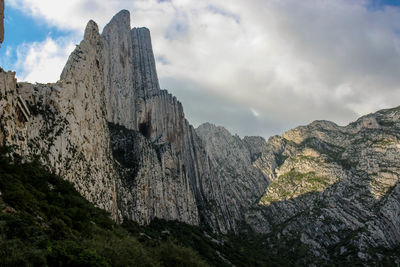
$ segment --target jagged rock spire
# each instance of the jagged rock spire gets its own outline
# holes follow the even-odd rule
[[[156,69],[155,61],[151,42],[150,31],[146,28],[133,28],[131,31],[130,20],[130,13],[126,10],[122,10],[112,18],[112,19],[105,27],[102,34],[105,64],[104,69],[105,78],[107,115],[108,121],[125,126],[129,129],[133,129],[137,130],[142,120],[137,118],[138,114],[142,112],[144,99],[156,95],[160,90]]]
[[[152,95],[160,89],[159,83],[157,75],[156,66],[151,41],[150,32],[147,28],[141,27],[143,28],[133,28],[131,32],[132,36],[133,50],[133,65],[136,84],[135,85],[137,93],[140,97],[144,97]]]
[[[104,58],[105,62],[104,69],[104,79],[106,90],[106,99],[107,117],[108,121],[125,126],[130,129],[136,129],[135,91],[134,89],[132,57],[132,44],[130,30],[130,13],[126,10],[122,10],[112,18],[112,19],[105,27],[103,31],[102,36],[104,47]]]

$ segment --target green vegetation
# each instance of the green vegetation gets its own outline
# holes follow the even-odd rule
[[[148,226],[141,226],[132,221],[126,220],[120,225],[114,223],[106,212],[95,207],[81,196],[70,183],[46,171],[38,162],[26,163],[12,162],[0,152],[0,266],[231,266],[303,266],[312,263],[324,263],[323,259],[315,258],[308,247],[300,241],[300,237],[277,235],[284,228],[276,229],[268,236],[256,234],[246,224],[240,225],[239,234],[218,235],[204,227],[195,227],[183,223],[155,220]],[[304,179],[312,182],[323,183],[314,173],[302,174],[292,171],[284,176],[294,183]],[[357,262],[357,251],[349,250],[348,258],[336,257],[339,262]],[[384,255],[395,255],[399,250],[387,252],[379,251]],[[331,252],[339,251],[341,247],[334,247]]]
[[[163,240],[156,238],[140,240],[140,231],[135,235],[125,228],[114,223],[106,212],[93,206],[78,193],[71,184],[45,171],[38,162],[11,164],[8,158],[0,155],[0,266],[166,266],[205,266],[206,262],[192,249],[180,245],[169,239]]]
[[[39,162],[26,163],[12,162],[0,152],[0,266],[229,266],[233,264],[237,266],[283,266],[294,265],[300,255],[284,249],[271,253],[271,247],[266,241],[268,237],[254,233],[248,228],[242,229],[241,234],[215,235],[208,228],[191,226],[183,223],[155,220],[148,226],[141,226],[132,221],[126,220],[120,225],[113,222],[105,211],[96,208],[79,194],[70,183],[46,171]]]
[[[325,177],[317,176],[315,172],[301,173],[293,169],[292,170],[278,177],[278,179],[274,181],[269,185],[267,193],[261,198],[261,202],[268,205],[269,203],[274,202],[285,200],[292,198],[296,196],[302,195],[313,192],[321,191],[331,185],[330,181]]]
[[[378,146],[385,147],[390,146],[394,144],[396,144],[396,142],[394,140],[381,138],[382,139],[376,139],[372,140],[372,144],[376,146]]]

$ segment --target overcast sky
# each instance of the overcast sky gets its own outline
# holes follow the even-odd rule
[[[193,125],[197,126],[206,121],[224,126],[232,132],[241,135],[260,135],[266,137],[283,132],[296,126],[307,124],[317,119],[325,119],[344,125],[362,115],[381,109],[400,105],[400,7],[400,1],[344,0],[200,0],[173,0],[169,1],[143,0],[6,0],[5,26],[6,30],[5,41],[0,50],[0,64],[3,68],[16,70],[19,79],[34,82],[56,82],[69,55],[82,38],[85,25],[89,19],[96,20],[101,30],[116,12],[122,9],[130,10],[132,27],[144,26],[150,29],[161,87],[169,90],[183,103],[186,116]]]

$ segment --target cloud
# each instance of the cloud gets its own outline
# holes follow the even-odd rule
[[[52,82],[56,82],[59,78],[66,61],[66,60],[75,47],[73,43],[68,39],[63,38],[55,39],[55,40],[49,37],[42,42],[26,43],[17,47],[17,61],[15,65],[17,72],[17,76],[19,80],[25,81],[45,83]]]
[[[373,1],[361,0],[310,0],[306,1],[290,0],[253,0],[249,1],[215,0],[192,1],[186,0],[159,1],[153,0],[114,0],[110,1],[90,0],[57,1],[53,0],[9,0],[8,3],[59,28],[76,30],[82,33],[86,22],[91,18],[99,23],[101,29],[119,9],[131,10],[133,26],[147,26],[151,31],[161,86],[168,89],[182,100],[188,119],[196,125],[206,121],[222,124],[232,131],[241,135],[251,134],[250,129],[255,134],[268,135],[278,133],[300,124],[305,124],[317,119],[328,119],[344,125],[360,115],[380,109],[399,105],[400,91],[400,8],[385,6],[371,8]],[[28,80],[36,78],[37,72],[26,76]]]

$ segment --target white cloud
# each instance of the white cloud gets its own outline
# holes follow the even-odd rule
[[[260,116],[259,112],[252,108],[250,108],[250,110],[255,117],[259,117]]]
[[[161,84],[182,99],[189,119],[196,124],[204,120],[225,125],[231,130],[240,134],[260,134],[266,136],[315,119],[328,119],[343,124],[355,119],[359,115],[379,109],[398,105],[400,97],[400,8],[371,9],[367,0],[309,0],[305,1],[291,0],[252,0],[248,1],[218,0],[189,1],[185,0],[158,1],[154,0],[112,0],[108,1],[92,0],[71,0],[67,1],[45,0],[9,0],[8,3],[53,25],[82,32],[87,21],[91,18],[99,23],[100,29],[118,11],[123,8],[131,11],[133,26],[147,26],[151,31]],[[249,118],[256,114],[252,110],[258,113],[257,120],[251,120],[256,126],[250,127],[236,111],[244,111]],[[213,111],[213,116],[204,111],[204,106]],[[26,75],[28,80],[36,77],[37,73]],[[60,60],[52,63],[64,65],[66,55],[64,61]]]
[[[70,40],[62,38],[54,40],[49,37],[42,42],[29,43],[20,45],[17,49],[17,61],[15,65],[18,79],[23,81],[38,82],[42,83],[55,82],[59,79],[61,72],[69,55],[73,50],[75,46]]]

